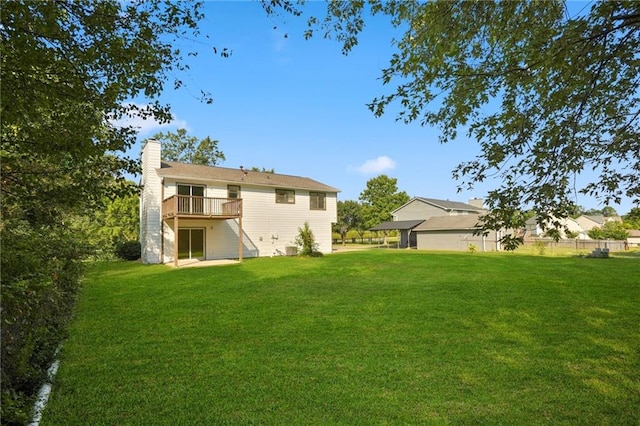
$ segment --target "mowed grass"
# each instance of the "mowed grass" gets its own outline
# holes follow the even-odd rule
[[[96,265],[87,278],[73,326],[61,354],[61,364],[42,425],[191,425],[246,424],[309,425],[472,424],[640,424],[640,260],[636,258],[591,259],[492,254],[372,250],[311,258],[280,257],[248,260],[238,265],[182,269],[117,262]]]

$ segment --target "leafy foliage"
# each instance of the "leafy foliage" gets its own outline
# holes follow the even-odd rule
[[[1,415],[3,424],[26,424],[30,420],[32,396],[45,376],[49,364],[61,340],[65,335],[65,328],[71,316],[83,270],[82,264],[78,261],[88,248],[74,230],[61,226],[42,225],[34,226],[27,221],[4,218],[0,232],[3,248],[0,252],[2,266],[0,273],[2,282],[1,291],[2,308],[1,312],[1,370],[2,392]]]
[[[124,241],[126,242],[119,243],[116,247],[116,254],[119,258],[123,260],[127,260],[131,261],[140,259],[141,255],[141,246],[140,241]]]
[[[409,197],[405,191],[398,191],[396,178],[391,178],[385,175],[380,175],[369,180],[365,188],[360,195],[359,199],[363,204],[363,217],[367,228],[370,228],[382,222],[392,220],[391,212],[409,201]]]
[[[565,233],[566,238],[571,239],[575,239],[579,237],[580,233],[576,231],[567,230]]]
[[[2,83],[0,137],[1,214],[0,227],[3,249],[1,254],[2,294],[2,423],[23,423],[28,419],[34,393],[61,338],[72,310],[82,270],[82,262],[92,251],[90,226],[82,226],[81,219],[104,207],[104,202],[137,191],[124,176],[138,172],[138,162],[124,156],[136,139],[136,128],[118,125],[124,118],[135,117],[165,122],[171,119],[170,108],[159,103],[158,98],[171,77],[185,70],[181,52],[173,47],[177,39],[197,34],[197,23],[202,17],[199,3],[158,0],[135,2],[78,0],[74,1],[3,1],[0,28],[0,79]],[[142,106],[129,101],[141,94],[151,103]],[[175,77],[172,87],[180,87],[183,83]],[[203,92],[203,101],[210,101],[210,97]]]
[[[132,194],[109,200],[103,200],[104,208],[89,213],[85,215],[75,217],[72,222],[73,228],[85,235],[86,241],[92,248],[92,254],[99,259],[109,259],[114,255],[117,245],[127,241],[139,239],[139,198],[137,194]],[[136,186],[131,181],[130,185]]]
[[[631,209],[629,213],[623,216],[623,223],[627,229],[640,229],[640,207],[636,207]]]
[[[589,230],[587,234],[590,238],[595,239],[627,240],[628,234],[622,222],[611,220],[606,222],[600,227],[595,227]]]
[[[296,238],[296,242],[297,246],[301,249],[301,255],[306,256],[310,256],[314,255],[318,252],[317,248],[318,248],[313,232],[310,227],[309,223],[305,221],[304,225],[298,228],[299,235]]]
[[[207,137],[201,140],[195,137],[187,135],[186,129],[178,129],[176,133],[169,132],[165,133],[157,133],[152,138],[162,143],[162,159],[166,161],[182,162],[192,164],[213,166],[225,160],[224,153],[217,148],[218,141]]]
[[[532,208],[541,224],[553,217],[566,218],[574,211],[577,192],[594,196],[607,203],[620,201],[623,195],[640,201],[640,65],[640,3],[631,1],[597,1],[573,17],[566,1],[547,2],[396,1],[383,2],[371,0],[367,2],[329,2],[325,18],[310,17],[306,38],[318,31],[341,42],[345,54],[355,46],[368,18],[365,14],[386,15],[403,33],[392,42],[396,49],[382,73],[383,84],[395,84],[395,90],[373,99],[368,108],[377,116],[385,114],[392,104],[399,104],[398,120],[440,128],[442,142],[454,141],[461,131],[478,142],[481,151],[477,157],[460,163],[453,173],[461,188],[472,189],[476,183],[495,178],[499,185],[487,195],[486,202],[491,211],[485,218],[485,229],[521,229],[525,225],[519,211]],[[577,178],[584,171],[595,171],[597,177],[579,187]],[[507,233],[502,241],[507,245],[518,244],[517,237]]]
[[[345,238],[348,232],[353,229],[359,229],[364,228],[364,219],[362,211],[362,205],[353,200],[348,200],[344,201],[338,201],[337,206],[337,221],[333,227],[335,232],[339,233],[341,237],[343,246],[346,242]]]
[[[274,168],[268,169],[264,167],[260,168],[256,166],[252,166],[250,170],[254,172],[267,173],[273,174],[275,173],[275,169]]]

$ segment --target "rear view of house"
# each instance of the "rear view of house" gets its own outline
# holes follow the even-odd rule
[[[285,254],[288,247],[294,245],[299,227],[308,222],[321,252],[331,253],[331,225],[337,221],[337,189],[309,178],[262,172],[161,161],[161,143],[149,139],[142,150],[142,184],[140,216],[140,236],[143,263],[177,263],[183,259],[201,260],[266,256]]]

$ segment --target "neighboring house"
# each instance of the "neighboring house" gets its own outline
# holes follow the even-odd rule
[[[419,197],[415,197],[402,206],[391,212],[394,221],[425,219],[436,216],[473,215],[477,215],[486,211],[483,207],[483,199],[472,199],[469,204],[460,202]]]
[[[628,234],[626,242],[628,247],[640,247],[640,230],[628,230],[627,232]]]
[[[469,250],[472,245],[477,251],[499,251],[501,247],[499,240],[502,236],[501,232],[491,231],[485,236],[480,233],[481,227],[478,225],[481,220],[480,214],[464,214],[466,215],[443,216],[434,216],[424,221],[413,229],[412,234],[415,234],[418,249],[436,250],[449,250],[464,251]]]
[[[161,161],[161,143],[149,139],[142,150],[142,184],[140,216],[140,237],[143,263],[178,263],[178,259],[198,259],[202,260],[267,256],[286,254],[288,246],[294,245],[298,230],[305,222],[309,223],[320,252],[330,253],[332,249],[332,224],[337,221],[337,189],[308,178],[271,173]]]
[[[606,217],[602,215],[582,215],[575,219],[575,220],[585,232],[590,230],[596,227],[602,227],[606,222],[611,221],[623,221],[619,216]]]
[[[467,249],[467,243],[461,244],[459,234],[464,234],[467,242],[469,239],[467,234],[472,234],[480,215],[487,212],[483,207],[483,199],[472,199],[469,203],[420,197],[415,197],[392,212],[393,221],[384,222],[373,227],[371,231],[381,231],[396,230],[400,231],[400,247],[415,247],[419,249],[441,249],[450,250]],[[461,218],[458,220],[441,221],[431,222],[436,219],[447,218]],[[478,240],[474,239],[475,243],[483,243],[482,237],[478,236]],[[436,228],[429,227],[432,222]]]
[[[576,234],[577,234],[577,239],[583,240],[590,239],[587,234],[587,230],[582,227],[576,219],[568,218],[558,220],[560,224],[560,238],[563,239],[567,238],[565,231],[565,229]],[[553,220],[548,221],[544,230],[537,222],[535,216],[526,221],[526,229],[524,237],[525,239],[530,238],[541,238],[545,237],[548,229],[553,226],[552,224]]]

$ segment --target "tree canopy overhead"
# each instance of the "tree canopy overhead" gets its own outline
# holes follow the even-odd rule
[[[606,204],[628,197],[640,203],[640,1],[594,2],[576,12],[570,2],[411,1],[371,1],[365,2],[340,1],[328,3],[326,17],[311,17],[305,37],[318,33],[342,42],[344,54],[356,45],[370,15],[388,15],[392,24],[405,32],[392,42],[395,49],[386,68],[382,69],[382,82],[396,88],[373,99],[368,108],[377,116],[384,114],[392,104],[400,105],[397,119],[440,128],[442,143],[456,139],[461,132],[479,143],[481,150],[478,156],[464,161],[452,172],[461,189],[472,189],[476,183],[495,177],[501,183],[487,195],[486,203],[492,209],[485,222],[485,228],[521,228],[524,224],[520,209],[532,208],[542,223],[553,217],[566,217],[571,213],[578,193],[594,196]],[[582,185],[582,174],[596,176]],[[507,234],[506,242],[516,237]],[[293,2],[286,2],[290,10]]]
[[[196,137],[187,135],[186,129],[178,129],[175,133],[171,132],[162,133],[162,132],[155,134],[152,138],[162,143],[162,159],[166,161],[184,162],[191,164],[214,166],[225,160],[224,153],[218,149],[218,140],[213,140],[208,136],[201,140]]]
[[[99,1],[82,0],[78,1],[3,1],[0,34],[2,90],[1,104],[2,122],[2,195],[7,202],[35,203],[49,192],[58,194],[47,201],[68,210],[102,198],[100,191],[118,189],[104,183],[115,177],[124,184],[124,174],[137,172],[137,160],[127,159],[122,154],[136,141],[136,128],[114,124],[117,120],[128,117],[152,118],[161,123],[171,120],[169,107],[160,103],[158,98],[168,83],[180,87],[179,71],[185,69],[183,53],[171,46],[176,38],[198,35],[197,23],[202,17],[199,3],[163,0],[139,2]],[[140,94],[146,98],[147,104],[143,106],[130,102]]]

